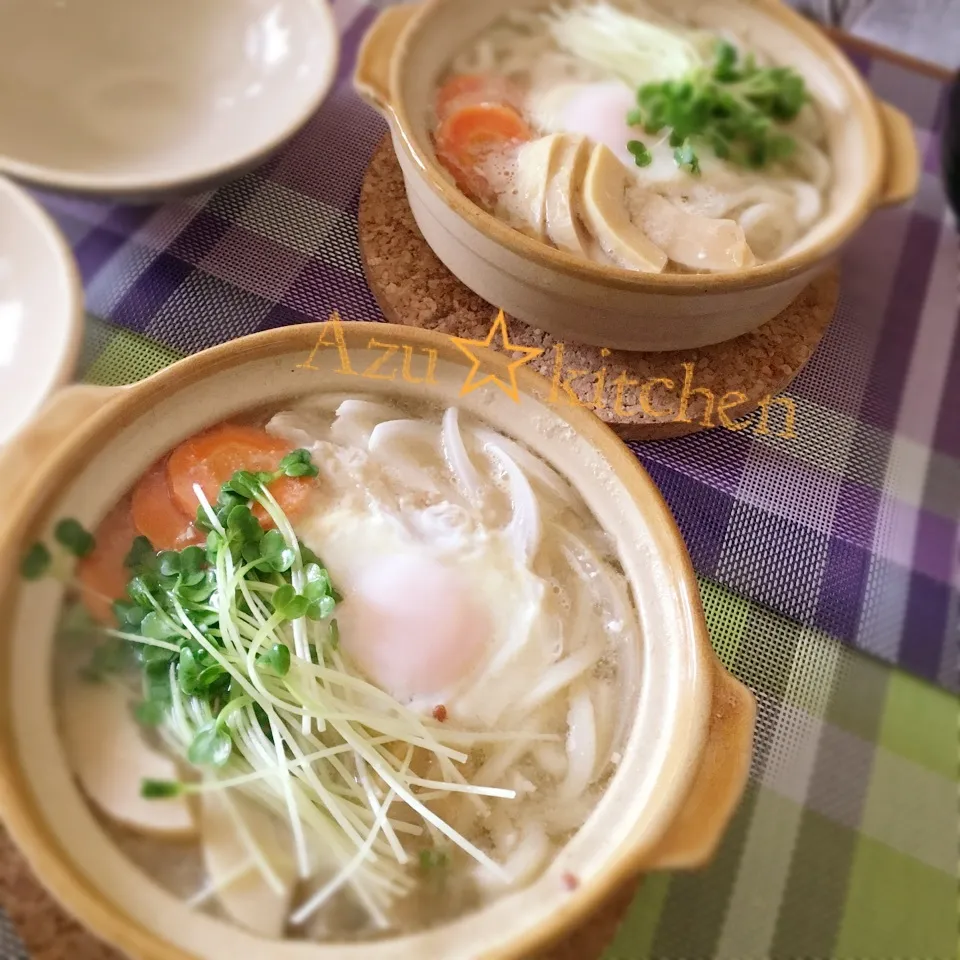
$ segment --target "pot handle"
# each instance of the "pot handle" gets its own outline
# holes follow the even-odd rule
[[[353,80],[355,89],[369,104],[382,113],[391,112],[390,95],[390,72],[393,55],[399,40],[408,24],[422,9],[423,3],[407,3],[386,8],[382,11],[367,31],[358,54]]]
[[[56,449],[63,437],[76,429],[110,401],[120,395],[124,388],[74,384],[65,387],[53,394],[30,422],[0,450],[0,497],[8,506],[7,515],[13,517],[18,515],[19,500],[29,486],[29,480]]]
[[[877,205],[881,207],[903,203],[911,198],[917,191],[920,175],[920,158],[912,121],[904,112],[884,101],[878,101],[878,113],[886,146],[887,166],[884,183]]]
[[[699,768],[681,811],[649,856],[644,858],[643,870],[694,869],[704,865],[712,856],[742,796],[749,770],[757,703],[751,692],[723,668],[717,660],[714,669],[712,701],[706,746]]]

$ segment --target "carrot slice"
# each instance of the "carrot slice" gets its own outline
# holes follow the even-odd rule
[[[436,146],[438,159],[453,175],[459,187],[474,196],[488,199],[490,185],[480,166],[492,153],[532,139],[532,131],[517,111],[511,107],[500,104],[479,104],[459,108],[441,123],[436,134]]]
[[[148,539],[156,550],[181,550],[190,545],[204,543],[204,537],[195,527],[190,516],[183,511],[173,497],[168,480],[166,462],[160,461],[148,470],[134,488],[131,501],[132,519],[139,533]]]
[[[437,92],[435,107],[438,118],[442,121],[463,106],[486,104],[496,104],[519,108],[522,99],[520,91],[516,85],[504,77],[480,74],[457,74],[446,81]]]
[[[180,509],[196,515],[198,500],[193,488],[198,484],[209,502],[214,503],[223,484],[239,469],[255,472],[276,470],[281,459],[294,448],[289,442],[253,427],[226,423],[186,440],[171,453],[167,465],[167,475],[173,499]],[[294,517],[303,509],[313,486],[311,477],[282,477],[268,485],[268,489],[288,516]],[[258,506],[252,512],[264,526],[272,526],[265,511]]]
[[[93,551],[78,563],[76,577],[81,587],[81,599],[93,618],[104,624],[115,624],[115,619],[111,607],[112,602],[123,597],[130,578],[130,572],[123,563],[137,534],[133,520],[129,502],[125,499],[106,515],[95,532],[96,545]]]

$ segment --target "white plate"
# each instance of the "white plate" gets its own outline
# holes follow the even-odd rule
[[[83,319],[83,297],[76,266],[64,239],[48,216],[23,190],[0,176],[0,445],[5,444],[37,411],[54,388],[69,378],[74,368],[81,338]]]
[[[143,199],[206,188],[236,176],[261,162],[309,119],[329,91],[335,76],[340,35],[325,0],[4,0],[0,38],[0,172],[51,189]]]

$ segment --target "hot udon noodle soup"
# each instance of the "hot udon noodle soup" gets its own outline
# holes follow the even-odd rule
[[[637,0],[613,4],[599,0],[510,12],[455,56],[436,93],[429,120],[438,159],[463,192],[513,228],[558,249],[600,263],[649,273],[737,271],[784,256],[823,215],[832,174],[822,117],[798,72],[769,62],[735,35],[711,33],[674,19]]]
[[[619,761],[637,690],[639,621],[613,544],[568,481],[529,449],[463,413],[360,397],[313,397],[258,416],[219,425],[183,442],[147,472],[91,535],[70,519],[57,527],[58,546],[33,548],[24,565],[34,577],[72,552],[78,557],[58,645],[57,686],[62,736],[74,774],[92,809],[131,858],[188,903],[265,936],[345,940],[392,936],[442,922],[533,881],[592,811]]]

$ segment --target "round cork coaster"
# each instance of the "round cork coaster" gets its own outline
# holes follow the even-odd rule
[[[610,351],[589,345],[559,341],[550,334],[507,317],[508,340],[517,346],[540,348],[543,352],[528,365],[552,382],[551,401],[589,406],[626,440],[652,440],[676,437],[717,425],[737,430],[749,424],[734,424],[760,407],[773,418],[781,415],[771,400],[785,389],[812,355],[833,316],[839,295],[838,271],[834,269],[820,276],[783,312],[757,330],[725,343],[693,350],[652,353]],[[387,319],[393,323],[430,328],[471,340],[485,340],[499,311],[458,281],[431,251],[416,225],[407,200],[401,171],[388,135],[379,145],[368,167],[362,187],[359,214],[359,242],[368,283]]]
[[[0,906],[7,912],[24,943],[30,960],[124,960],[124,955],[101,942],[69,916],[40,885],[4,830],[0,826]],[[631,882],[618,889],[589,921],[548,951],[537,955],[529,960],[598,960],[612,941],[623,916],[636,893],[638,882]]]

